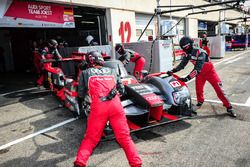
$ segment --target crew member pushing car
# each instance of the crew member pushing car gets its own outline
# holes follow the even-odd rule
[[[145,65],[145,58],[140,55],[140,54],[129,49],[125,49],[123,45],[119,44],[117,44],[115,48],[116,52],[120,55],[119,60],[125,65],[129,63],[129,61],[135,63],[135,65],[134,69],[133,74],[138,80],[142,80],[143,77],[142,72],[143,69]]]
[[[179,71],[185,68],[190,59],[194,66],[194,69],[184,78],[180,78],[181,81],[186,82],[190,80],[195,77],[196,77],[195,84],[196,82],[196,87],[197,105],[196,105],[198,108],[201,107],[204,101],[204,86],[206,81],[208,81],[213,87],[217,94],[218,98],[222,101],[223,105],[223,106],[227,108],[227,112],[231,114],[234,117],[236,117],[236,113],[233,109],[228,99],[225,95],[222,87],[222,83],[209,57],[206,52],[202,49],[194,47],[193,45],[193,41],[191,38],[187,37],[183,37],[180,41],[180,45],[182,49],[186,52],[186,54],[179,65],[170,71],[166,73],[171,74]]]
[[[56,40],[52,39],[50,39],[47,44],[47,46],[42,47],[37,54],[36,52],[35,55],[34,60],[35,66],[39,74],[39,79],[38,77],[37,84],[38,86],[42,86],[44,80],[44,76],[43,73],[44,73],[43,64],[41,64],[41,61],[44,60],[50,56],[51,59],[62,59],[62,57],[59,52],[57,48],[58,44]]]
[[[78,94],[81,99],[85,99],[86,97],[90,96],[91,100],[90,109],[90,113],[87,124],[87,129],[83,140],[78,151],[74,165],[79,167],[86,166],[87,161],[91,154],[93,150],[99,142],[107,122],[108,120],[111,125],[115,135],[116,139],[123,149],[129,162],[130,166],[135,167],[141,167],[142,162],[137,152],[134,144],[130,136],[130,133],[125,114],[124,110],[121,104],[119,94],[124,93],[124,87],[119,79],[116,74],[115,70],[107,67],[103,67],[104,61],[100,53],[95,51],[86,54],[86,60],[89,66],[89,68],[85,70],[80,73],[79,80]]]

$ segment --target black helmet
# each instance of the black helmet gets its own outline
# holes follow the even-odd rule
[[[124,46],[121,44],[116,44],[115,49],[115,51],[119,53],[119,54],[123,54],[124,52]]]
[[[52,46],[53,47],[57,47],[58,43],[55,39],[50,39],[48,42],[48,44]]]
[[[193,48],[193,40],[189,37],[182,37],[179,43],[180,47],[187,53],[191,53],[191,52]]]
[[[104,62],[104,60],[102,56],[99,52],[95,51],[92,51],[86,54],[86,60],[90,67],[93,67],[95,65],[99,65],[103,66]]]

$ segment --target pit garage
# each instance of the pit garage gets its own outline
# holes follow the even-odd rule
[[[15,87],[20,84],[20,82],[24,80],[30,83],[30,86],[34,86],[32,82],[34,81],[35,71],[33,60],[33,51],[41,46],[46,41],[52,38],[61,41],[65,41],[68,47],[81,46],[87,46],[86,37],[91,34],[99,45],[103,45],[108,43],[107,37],[105,9],[101,9],[82,6],[72,6],[52,3],[8,0],[1,6],[0,15],[0,59],[1,57],[0,70],[1,80],[0,82],[1,88],[5,87],[10,84],[10,80],[16,83]],[[67,15],[71,20],[66,21],[62,24],[56,23],[56,17],[66,17]],[[42,13],[42,9],[38,10],[43,7],[44,12],[46,9],[47,15]],[[29,23],[26,18],[30,19],[31,17],[35,18]],[[49,23],[47,19],[51,19],[53,21]],[[28,8],[28,13],[23,12]],[[8,83],[4,81],[8,79]],[[49,12],[53,13],[51,16]]]

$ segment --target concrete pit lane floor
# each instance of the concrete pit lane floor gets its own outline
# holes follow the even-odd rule
[[[219,167],[224,166],[231,167],[245,167],[250,166],[250,81],[250,50],[227,53],[225,57],[221,59],[213,59],[217,71],[223,82],[225,91],[228,95],[238,115],[237,118],[232,118],[227,114],[225,109],[219,101],[212,87],[207,83],[205,89],[205,97],[207,101],[204,104],[198,111],[198,116],[184,121],[177,122],[131,135],[143,161],[143,167],[164,167],[168,166],[179,167],[193,167],[208,166]],[[71,167],[86,128],[85,119],[74,119],[72,115],[67,109],[59,107],[59,101],[52,95],[48,92],[34,88],[34,89],[9,93],[0,94],[0,167],[42,167],[46,166]],[[124,167],[129,166],[123,151],[115,141],[106,141],[99,144],[90,158],[88,162],[88,166],[107,167]],[[188,85],[193,98],[195,99],[194,81],[190,81]],[[184,77],[193,67],[189,64],[185,71],[177,74]],[[193,104],[197,103],[194,99]]]

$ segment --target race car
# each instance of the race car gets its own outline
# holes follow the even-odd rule
[[[84,56],[83,55],[79,56],[72,55],[70,58],[63,58],[59,60],[52,59],[52,55],[48,54],[45,60],[42,59],[41,62],[43,65],[43,71],[44,69],[43,76],[43,83],[44,87],[48,89],[56,95],[63,104],[66,102],[65,99],[65,86],[67,82],[70,78],[72,78],[76,79],[76,77],[69,76],[65,75],[65,72],[63,71],[62,64],[61,64],[58,66],[54,66],[53,63],[56,62],[56,63],[61,62],[77,62],[77,64],[79,64],[84,60]]]
[[[134,132],[161,125],[188,118],[192,115],[191,97],[186,84],[178,80],[178,75],[168,76],[165,72],[145,75],[144,79],[139,83],[134,76],[128,74],[123,64],[118,60],[106,60],[104,66],[115,69],[125,86],[125,94],[121,98],[122,105],[123,105],[130,129]],[[62,70],[58,70],[58,67],[53,67],[57,69],[52,75],[48,75],[52,85],[51,87],[56,94],[66,107],[76,116],[88,116],[90,109],[90,102],[79,100],[77,91],[78,85],[78,77],[69,77],[63,74]],[[78,57],[74,56],[70,58],[65,58],[59,61],[74,61],[78,62],[77,66],[79,71],[84,70],[84,54]],[[51,60],[47,60],[45,64],[53,61]],[[49,73],[54,72],[51,69]],[[57,92],[59,87],[59,93]]]
[[[106,61],[104,66],[116,69],[116,70],[125,86],[125,95],[121,97],[122,104],[125,110],[126,115],[128,120],[129,127],[134,130],[145,129],[141,127],[147,127],[156,126],[168,123],[186,118],[192,116],[191,96],[186,84],[178,80],[179,77],[175,75],[169,77],[165,72],[149,74],[145,76],[141,83],[136,80],[134,76],[128,74],[124,66],[120,61],[116,60]]]

